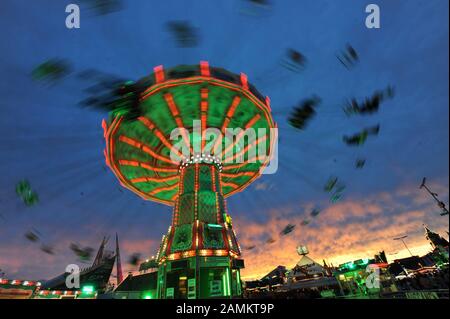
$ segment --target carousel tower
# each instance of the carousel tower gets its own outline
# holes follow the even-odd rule
[[[241,295],[240,271],[244,265],[230,216],[227,210],[225,198],[246,188],[259,176],[270,161],[276,137],[273,130],[276,126],[271,116],[269,99],[263,96],[248,82],[246,74],[237,75],[220,68],[210,67],[206,61],[199,65],[181,66],[165,70],[162,66],[155,67],[153,74],[140,80],[137,84],[144,89],[139,94],[139,116],[130,120],[117,113],[103,123],[106,146],[105,152],[106,162],[122,185],[145,199],[173,206],[172,223],[162,240],[156,259],[159,267],[156,297],[161,298],[221,298]],[[236,134],[230,135],[227,129],[239,129]],[[215,134],[207,134],[210,128]],[[247,134],[251,129],[256,134]]]

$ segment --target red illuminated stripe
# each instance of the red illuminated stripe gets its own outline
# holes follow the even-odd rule
[[[202,113],[201,116],[201,130],[202,134],[201,145],[202,154],[206,143],[205,136],[207,117],[206,113]]]
[[[104,136],[104,137],[106,140],[107,132],[108,129],[106,121],[103,119],[102,121],[102,125]]]
[[[271,109],[271,102],[269,97],[267,95],[265,99],[266,105],[268,108],[270,112]]]
[[[210,72],[209,63],[206,61],[202,61],[201,60],[200,65],[201,76],[210,77]]]
[[[248,78],[246,74],[242,73],[240,75],[241,84],[244,89],[247,90],[249,89],[248,84]]]
[[[164,98],[169,107],[169,108],[171,112],[174,117],[178,117],[180,115],[177,107],[175,104],[173,97],[171,93],[166,93],[168,94],[164,94]]]
[[[248,144],[239,152],[233,155],[231,159],[231,162],[235,160],[238,157],[245,155],[250,148],[254,147],[267,139],[267,135],[263,135],[263,136],[259,138],[255,141],[250,144]],[[225,158],[224,162],[230,161],[229,158]]]
[[[243,176],[252,176],[256,173],[254,172],[252,172],[248,171],[250,172],[246,172],[230,173],[221,173],[222,177],[224,177],[235,178]]]
[[[164,82],[165,78],[164,71],[164,69],[162,65],[161,65],[154,67],[154,69],[155,79],[156,83],[160,83]]]
[[[163,178],[147,177],[140,177],[132,179],[130,179],[131,184],[132,183],[151,182],[166,182],[178,179],[179,177],[178,175],[175,175],[167,177]]]
[[[206,113],[208,108],[208,101],[201,101],[201,112],[204,113]],[[207,114],[203,114],[205,115]]]
[[[180,157],[184,156],[182,154],[179,150],[175,149],[173,145],[166,139],[164,135],[156,126],[151,120],[146,117],[139,117],[138,120],[146,126],[149,130],[153,132],[156,137],[170,150],[172,151],[176,151],[178,156]]]
[[[201,117],[201,133],[202,131],[201,147],[202,153],[205,147],[206,139],[205,137],[207,121],[208,101],[208,94],[209,92],[207,88],[202,88],[201,91],[201,99],[202,99],[200,103]]]
[[[239,132],[239,133],[236,138],[234,143],[230,144],[226,149],[222,151],[222,156],[225,155],[231,150],[238,144],[245,133],[244,129],[243,131]],[[251,128],[261,117],[260,114],[256,114],[253,118],[249,120],[245,126],[245,129]]]
[[[111,167],[111,165],[110,165],[108,156],[107,151],[108,150],[104,149],[104,153],[103,151],[105,158],[105,164],[109,167]]]
[[[200,187],[199,186],[199,164],[195,164],[194,169],[195,169],[194,184],[194,218],[197,219],[198,219],[198,195]]]
[[[199,164],[195,164],[194,167],[195,172],[194,181],[194,191],[197,192],[199,191]]]
[[[201,91],[201,99],[205,100],[208,99],[208,95],[209,91],[208,88],[202,88]]]
[[[181,170],[180,183],[179,193],[180,195],[183,194],[184,190],[184,180],[185,170]]]
[[[178,127],[181,131],[182,137],[185,143],[190,149],[192,152],[192,147],[190,147],[190,141],[184,129],[184,125],[182,120],[180,116],[179,110],[175,103],[173,96],[171,93],[166,93],[168,94],[164,94],[164,98],[167,104],[172,115],[173,116]]]
[[[212,179],[212,182],[213,192],[217,192],[216,187],[216,182],[215,167],[216,166],[212,165],[210,167]]]
[[[148,194],[152,196],[153,195],[157,194],[164,191],[169,191],[174,189],[179,186],[178,185],[177,183],[174,184],[169,186],[157,188],[148,193]]]
[[[220,198],[219,200],[219,195],[216,191],[215,195],[216,199],[215,203],[216,213],[217,224],[218,223],[222,222],[221,221],[220,214],[221,216],[220,211],[219,202]]]
[[[153,167],[145,163],[139,162],[140,161],[128,160],[120,160],[118,161],[120,165],[127,166],[140,167],[149,170],[157,172],[176,172],[179,170],[175,169],[165,168],[157,167]]]
[[[261,117],[261,115],[260,114],[256,114],[253,118],[249,120],[249,121],[245,126],[246,129],[252,127],[253,127],[253,126]]]
[[[184,180],[185,170],[181,170],[180,175],[178,192],[177,196],[174,198],[171,199],[174,201],[175,201],[175,199],[183,194],[184,188]],[[178,223],[179,217],[180,202],[177,200],[175,203],[175,207],[173,215],[173,220],[172,224],[175,225],[179,224]]]
[[[221,129],[222,134],[224,134],[226,128],[234,114],[237,107],[240,104],[241,98],[240,96],[235,96],[228,110],[225,118],[222,124]],[[217,139],[213,148],[215,154],[217,150],[217,148],[219,145],[218,143],[219,139]]]
[[[222,130],[223,132],[226,127],[226,126],[233,116],[237,107],[239,104],[241,100],[241,97],[239,96],[235,96],[229,109],[228,110],[226,117],[226,121],[228,118],[228,122],[224,122],[224,123],[222,126]]]
[[[230,187],[234,189],[238,188],[240,186],[234,183],[228,182],[223,182],[220,184],[224,187]]]
[[[250,163],[255,163],[257,159],[257,156],[254,156],[246,161],[245,163],[241,163],[232,165],[225,165],[223,169],[223,171],[227,171],[235,169],[241,168]]]
[[[160,155],[155,152],[149,147],[139,141],[135,140],[123,135],[122,134],[119,138],[120,141],[139,149],[157,159],[173,165],[174,163],[171,159]]]

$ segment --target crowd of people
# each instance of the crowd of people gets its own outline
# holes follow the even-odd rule
[[[244,298],[253,299],[316,299],[321,298],[320,290],[315,289],[295,289],[287,291],[267,291],[263,290],[259,291],[255,290],[251,291],[247,291],[244,295]]]
[[[449,289],[449,273],[448,269],[440,271],[437,270],[432,272],[415,274],[396,281],[396,285],[398,290],[402,291],[417,290],[434,290]]]
[[[436,270],[425,273],[418,273],[410,275],[404,278],[392,281],[388,281],[395,287],[390,292],[382,291],[377,295],[382,298],[407,298],[407,294],[418,292],[433,292],[437,298],[448,298],[449,286],[449,268],[440,270]],[[253,299],[313,299],[322,298],[320,290],[316,288],[295,289],[286,291],[283,291],[273,288],[271,289],[258,289],[246,290],[244,294],[244,298]],[[345,298],[353,294],[354,292],[342,286],[340,291],[336,291],[336,296]],[[362,294],[366,294],[365,290],[360,290]]]

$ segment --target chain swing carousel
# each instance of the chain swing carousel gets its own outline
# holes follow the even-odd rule
[[[145,199],[173,206],[172,224],[163,238],[155,260],[158,266],[157,281],[154,286],[154,298],[229,298],[241,295],[240,269],[245,267],[232,225],[232,220],[227,211],[225,198],[243,190],[259,177],[270,161],[276,141],[276,125],[272,119],[269,98],[263,96],[248,82],[245,74],[236,75],[220,68],[210,67],[206,61],[198,65],[180,66],[165,70],[161,65],[154,68],[154,73],[135,83],[141,88],[136,97],[138,113],[128,117],[127,111],[113,112],[107,121],[103,121],[104,134],[106,141],[105,155],[107,164],[123,186]],[[227,129],[243,129],[231,138],[227,133]],[[220,134],[208,139],[207,131],[212,129]],[[259,134],[245,134],[252,129]],[[179,134],[175,142],[173,135],[177,130]]]

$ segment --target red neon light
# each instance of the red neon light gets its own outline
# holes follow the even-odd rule
[[[209,63],[206,61],[202,61],[201,60],[200,65],[201,76],[210,77],[210,72]]]
[[[256,172],[252,172],[248,171],[250,172],[245,172],[229,173],[223,173],[222,171],[221,175],[224,177],[235,178],[242,176],[253,176],[255,173]]]
[[[133,139],[123,135],[121,135],[118,140],[134,147],[139,149],[157,159],[170,164],[172,165],[174,164],[172,160],[171,159],[164,156],[158,154],[151,149],[151,148],[144,144],[139,141]]]
[[[231,159],[231,162],[235,160],[238,156],[239,157],[246,154],[249,149],[253,147],[266,140],[267,139],[267,135],[263,135],[255,141],[254,141],[250,144],[248,144],[239,152],[233,155]],[[230,159],[226,157],[224,161],[226,162]]]
[[[241,100],[241,97],[239,96],[235,96],[233,99],[232,103],[226,115],[227,119],[231,119],[233,116],[237,107],[239,104]],[[226,126],[227,125],[222,125],[222,131]]]
[[[250,163],[254,163],[257,159],[257,156],[255,156],[251,158],[246,162],[232,165],[225,165],[223,169],[223,171],[227,171],[240,168]]]
[[[240,96],[235,96],[228,110],[225,118],[222,124],[221,131],[223,133],[225,133],[225,130],[230,121],[233,116],[238,105],[240,104],[241,98]],[[214,146],[213,148],[215,154],[217,150],[219,140],[218,138],[215,142]]]
[[[172,94],[168,93],[166,94],[164,94],[164,98],[169,107],[171,112],[174,117],[178,117],[179,116],[179,112],[177,107],[175,104]]]
[[[145,177],[140,177],[132,179],[130,179],[131,184],[132,183],[151,182],[166,182],[178,179],[179,176],[178,175],[174,175],[169,177],[163,178]]]
[[[225,187],[230,187],[234,189],[238,188],[240,186],[234,183],[228,182],[222,182],[221,185]]]
[[[201,91],[201,99],[202,99],[200,103],[201,115],[201,130],[202,134],[201,147],[201,151],[203,152],[205,145],[206,142],[205,137],[205,133],[207,121],[208,100],[208,89],[206,88],[202,88]]]
[[[244,89],[247,90],[249,89],[248,84],[248,78],[246,74],[242,73],[240,75],[241,84]]]
[[[200,188],[199,185],[199,164],[195,164],[194,169],[195,169],[194,186],[194,217],[197,221],[198,217],[198,193]]]
[[[139,162],[140,161],[128,160],[118,160],[119,164],[125,166],[129,166],[140,167],[149,170],[157,172],[176,172],[179,170],[175,169],[165,168],[157,167],[153,167],[145,163]]]
[[[107,130],[108,129],[107,126],[105,119],[103,119],[102,121],[102,125],[101,123],[103,130],[104,137],[106,140]]]
[[[111,167],[109,163],[109,161],[106,149],[104,149],[104,153],[103,151],[105,158],[105,164],[109,167]]]
[[[186,146],[190,147],[191,151],[192,151],[192,146],[191,148],[190,146],[190,142],[189,138],[186,133],[186,130],[183,129],[184,127],[178,108],[175,103],[175,102],[171,93],[166,93],[168,94],[164,94],[164,98],[169,108],[171,113],[175,120],[177,124],[178,128],[180,128],[184,142],[186,143]]]
[[[202,113],[206,113],[208,108],[208,101],[201,101],[201,111]],[[204,114],[205,116],[207,115],[205,114]]]
[[[155,80],[157,84],[158,83],[164,82],[165,78],[164,71],[164,69],[162,65],[161,65],[154,67]]]
[[[208,94],[209,92],[208,88],[202,88],[201,91],[201,99],[206,100],[208,98]]]
[[[221,218],[219,217],[221,217],[219,204],[219,195],[216,191],[215,195],[216,197],[216,206],[215,204],[216,212],[216,217],[217,223],[220,223],[221,222]]]
[[[270,105],[271,102],[269,97],[267,95],[265,100],[266,104],[267,108],[268,106],[269,112],[271,109],[271,103]]]
[[[245,133],[245,131],[241,131],[237,136],[234,143],[229,145],[226,149],[222,151],[222,155],[226,155],[230,150],[234,148],[235,145],[237,145]],[[260,118],[261,117],[260,114],[256,114],[253,118],[249,120],[249,122],[245,125],[245,129],[247,129],[253,126]]]
[[[177,186],[178,188],[178,184],[176,182],[175,184],[165,187],[163,187],[157,188],[148,193],[150,195],[154,195],[161,192],[166,191],[172,190],[176,188]]]
[[[212,188],[213,192],[217,192],[216,188],[215,171],[215,166],[213,165],[210,166],[211,173],[210,173],[212,177]]]
[[[171,143],[166,139],[164,135],[156,126],[153,122],[146,117],[139,117],[138,120],[146,126],[150,131],[154,133],[157,138],[168,148],[172,151],[172,149],[176,151],[178,156],[182,157],[183,155],[180,151],[175,149]]]

